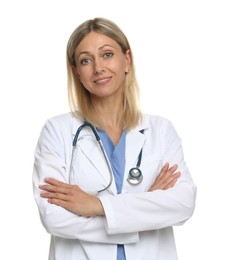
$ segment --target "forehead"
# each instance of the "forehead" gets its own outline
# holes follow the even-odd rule
[[[117,42],[111,38],[101,33],[95,32],[93,31],[91,32],[85,36],[76,49],[76,53],[86,52],[90,52],[104,47],[104,46],[108,45],[114,48],[121,48]]]

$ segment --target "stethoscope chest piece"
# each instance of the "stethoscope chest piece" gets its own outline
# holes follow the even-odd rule
[[[129,171],[129,174],[127,180],[130,184],[135,185],[136,185],[142,182],[143,178],[143,176],[141,170],[137,167],[133,167],[135,168],[131,168]]]

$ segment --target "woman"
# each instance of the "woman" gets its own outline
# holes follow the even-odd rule
[[[169,121],[161,117],[142,114],[138,106],[138,88],[135,76],[132,52],[129,43],[122,31],[111,21],[101,18],[97,18],[83,23],[74,31],[69,40],[67,48],[68,85],[69,101],[72,113],[65,114],[49,119],[43,128],[36,148],[33,178],[34,194],[40,213],[42,223],[51,236],[49,260],[58,259],[73,260],[77,259],[142,260],[172,260],[177,258],[172,226],[182,224],[193,215],[195,201],[196,189],[183,158],[183,153],[180,139]],[[85,122],[84,128],[79,127]]]

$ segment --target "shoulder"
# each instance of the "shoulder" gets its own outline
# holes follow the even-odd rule
[[[147,122],[158,123],[163,122],[167,122],[170,121],[166,118],[162,116],[157,115],[153,115],[145,113],[142,115],[142,119]]]
[[[72,118],[73,118],[72,114],[70,112],[68,113],[62,114],[51,117],[46,120],[46,124],[61,125],[63,125],[68,124],[72,122]]]
[[[82,120],[73,115],[70,111],[69,113],[66,113],[58,115],[52,117],[47,119],[45,125],[48,126],[46,125],[52,126],[56,128],[71,128],[76,124],[81,124],[82,122]]]
[[[140,124],[143,129],[145,128],[145,129],[149,128],[150,129],[162,129],[168,127],[172,127],[172,124],[170,120],[162,116],[156,115],[151,115],[146,113],[142,115],[142,119]]]
[[[152,115],[145,113],[143,114],[142,115],[141,120],[137,126],[129,132],[132,133],[140,132],[143,130],[144,132],[144,134],[147,138],[162,139],[160,138],[164,139],[171,135],[171,133],[174,134],[176,134],[176,132],[170,120],[162,116],[156,115]]]
[[[144,132],[148,140],[153,140],[154,144],[156,139],[160,143],[161,147],[166,147],[171,146],[172,148],[174,144],[178,144],[178,146],[181,142],[181,139],[171,121],[168,119],[162,116],[154,115],[144,114],[142,118],[142,123],[144,126],[145,131]]]
[[[70,112],[68,113],[62,114],[51,117],[47,119],[43,127],[41,132],[41,136],[49,136],[53,138],[56,136],[59,139],[63,139],[67,138],[72,135],[72,134],[79,125],[82,124],[82,120],[81,120],[77,118],[71,113]]]
[[[153,135],[155,134],[159,136],[161,140],[167,141],[170,140],[174,140],[181,141],[181,139],[174,126],[170,119],[161,116],[145,114],[143,116],[143,120],[145,123],[145,127],[146,131],[148,130],[149,135]]]
[[[51,117],[47,119],[42,128],[38,140],[38,144],[37,149],[40,151],[55,151],[55,153],[63,157],[66,150],[66,149],[70,151],[72,146],[72,141],[75,133],[75,129],[80,125],[82,124],[82,121],[74,116],[73,114],[69,112],[69,113],[62,114]]]
[[[164,138],[166,138],[172,135],[174,136],[178,136],[178,135],[175,128],[170,120],[171,119],[166,118],[162,116],[157,115],[143,114],[142,116],[142,120],[138,127],[138,131],[144,129],[146,134],[147,132],[149,135],[153,135],[155,134],[160,136]]]

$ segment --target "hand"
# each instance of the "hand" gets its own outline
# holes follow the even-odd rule
[[[45,179],[46,184],[38,186],[43,192],[39,195],[43,198],[47,198],[49,203],[57,205],[62,207],[75,214],[87,217],[92,217],[100,215],[104,215],[104,211],[101,203],[98,197],[89,194],[83,191],[79,186],[75,185],[68,184],[52,179]]]
[[[169,168],[169,163],[166,163],[161,170],[155,181],[149,189],[148,191],[161,190],[165,190],[173,187],[175,184],[178,178],[180,177],[181,173],[176,171],[178,167],[176,164]]]

